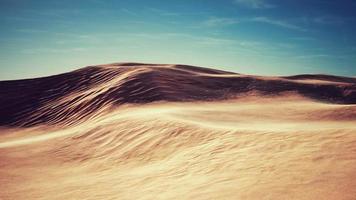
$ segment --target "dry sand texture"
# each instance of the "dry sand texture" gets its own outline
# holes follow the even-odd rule
[[[351,200],[356,199],[356,78],[321,75],[304,75],[285,77],[269,77],[251,76],[197,67],[178,65],[153,65],[134,63],[119,63],[85,68],[73,72],[44,78],[0,82],[0,200],[18,199],[209,199],[326,199]]]

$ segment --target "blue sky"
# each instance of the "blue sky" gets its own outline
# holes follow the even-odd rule
[[[59,1],[47,0],[0,0],[0,80],[36,77],[60,73],[90,65],[129,61],[155,63],[174,63],[195,65],[216,68],[248,74],[269,75],[285,75],[307,73],[321,73],[352,76],[356,76],[356,2],[351,0],[300,0],[296,1],[288,0],[141,0],[63,0]]]

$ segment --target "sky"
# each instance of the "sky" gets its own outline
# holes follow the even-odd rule
[[[185,64],[216,68],[246,74],[263,75],[330,74],[348,76],[356,76],[356,1],[348,0],[191,0],[60,0],[0,0],[0,80],[21,79],[52,75],[77,69],[85,66],[118,62],[135,62]]]

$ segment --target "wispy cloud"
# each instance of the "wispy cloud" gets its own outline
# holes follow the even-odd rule
[[[315,38],[309,37],[303,36],[305,37],[296,37],[290,38],[293,40],[305,42],[310,42],[318,40]]]
[[[305,16],[300,18],[299,21],[306,24],[310,24],[325,25],[343,25],[349,23],[355,22],[356,20],[356,18],[354,17],[346,17],[331,15],[322,15],[320,16]]]
[[[234,44],[235,40],[233,40],[225,38],[217,37],[213,37],[205,35],[195,35],[184,33],[177,33],[168,32],[164,33],[153,33],[155,34],[149,33],[130,33],[129,35],[133,36],[136,38],[141,38],[153,40],[171,40],[190,41],[188,42],[192,44],[205,45],[230,45]]]
[[[291,23],[287,21],[277,20],[278,19],[273,19],[266,17],[256,17],[251,19],[250,20],[250,21],[264,23],[289,29],[301,31],[307,31],[306,29],[302,27]]]
[[[310,59],[319,58],[323,58],[332,57],[332,56],[325,54],[314,54],[312,55],[306,55],[296,56],[296,58],[301,59]]]
[[[268,17],[260,16],[258,17],[246,18],[238,19],[234,18],[216,17],[211,17],[205,20],[201,23],[202,26],[209,27],[227,26],[242,23],[247,23],[252,22],[263,23],[283,28],[295,30],[300,31],[304,31],[302,32],[308,31],[307,29],[303,27],[286,20],[282,20],[270,18]]]
[[[318,16],[320,17],[316,17],[312,19],[312,22],[319,24],[325,24],[325,25],[329,24],[334,25],[343,24],[352,20],[353,19],[348,18],[344,18],[333,16]]]
[[[320,53],[322,54],[318,54],[302,55],[297,56],[294,58],[301,59],[309,60],[316,59],[347,59],[353,56],[351,55],[342,55],[330,54],[326,54]]]
[[[222,26],[231,25],[239,23],[239,20],[232,18],[226,18],[216,17],[212,17],[208,19],[202,22],[204,23],[201,23],[205,26],[212,27],[218,26]]]
[[[134,16],[135,16],[139,15],[135,12],[126,8],[122,8],[119,10],[123,13]]]
[[[190,44],[195,46],[208,47],[222,47],[228,51],[237,52],[247,52],[256,55],[273,56],[274,54],[279,55],[283,55],[287,54],[292,51],[293,48],[296,48],[296,45],[292,43],[268,43],[263,41],[249,40],[240,39],[232,38],[220,37],[208,35],[199,35],[184,33],[176,33],[168,32],[166,33],[130,33],[129,35],[133,36],[135,41],[138,41],[140,38],[145,39],[149,39],[152,41],[179,41]]]
[[[176,12],[166,11],[168,10],[163,10],[155,8],[149,7],[148,10],[159,15],[164,16],[180,16],[181,14]]]
[[[25,33],[30,34],[36,34],[49,33],[49,31],[45,30],[38,29],[34,29],[30,28],[32,29],[16,29],[17,32]]]
[[[234,0],[234,3],[244,7],[255,9],[265,9],[277,7],[274,5],[269,3],[264,0]]]
[[[74,48],[59,49],[57,48],[39,48],[23,49],[21,52],[25,54],[36,54],[51,53],[55,53],[53,54],[60,53],[68,53],[81,52],[86,51],[89,49],[80,47],[76,47]]]
[[[23,22],[24,23],[45,23],[50,23],[64,25],[71,25],[75,23],[72,21],[67,20],[59,18],[60,17],[47,17],[29,16],[22,16],[18,15],[20,16],[12,16],[4,17],[3,19],[10,22],[15,23]]]
[[[79,16],[87,13],[87,10],[83,9],[60,9],[54,8],[56,9],[41,10],[27,9],[26,12],[32,15],[37,16],[53,17],[58,18],[65,18],[65,16]]]

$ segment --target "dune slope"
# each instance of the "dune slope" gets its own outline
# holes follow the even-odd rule
[[[356,103],[356,78],[321,75],[302,75],[286,77],[269,77],[251,76],[198,67],[178,65],[157,65],[133,63],[120,63],[89,67],[59,75],[34,79],[0,82],[0,199],[176,199],[330,199],[352,200],[356,195]]]
[[[256,92],[266,95],[277,95],[283,92],[293,92],[314,99],[326,102],[349,104],[356,104],[356,79],[352,78],[317,75],[310,75],[286,77],[262,77],[242,75],[216,70],[191,66],[175,65],[153,65],[134,63],[120,63],[114,64],[88,67],[75,71],[50,77],[22,80],[0,82],[0,114],[0,125],[28,126],[42,124],[56,124],[61,123],[68,124],[106,111],[123,104],[132,103],[146,103],[158,101],[176,101],[215,100],[228,99],[238,95],[245,95],[249,92]]]

